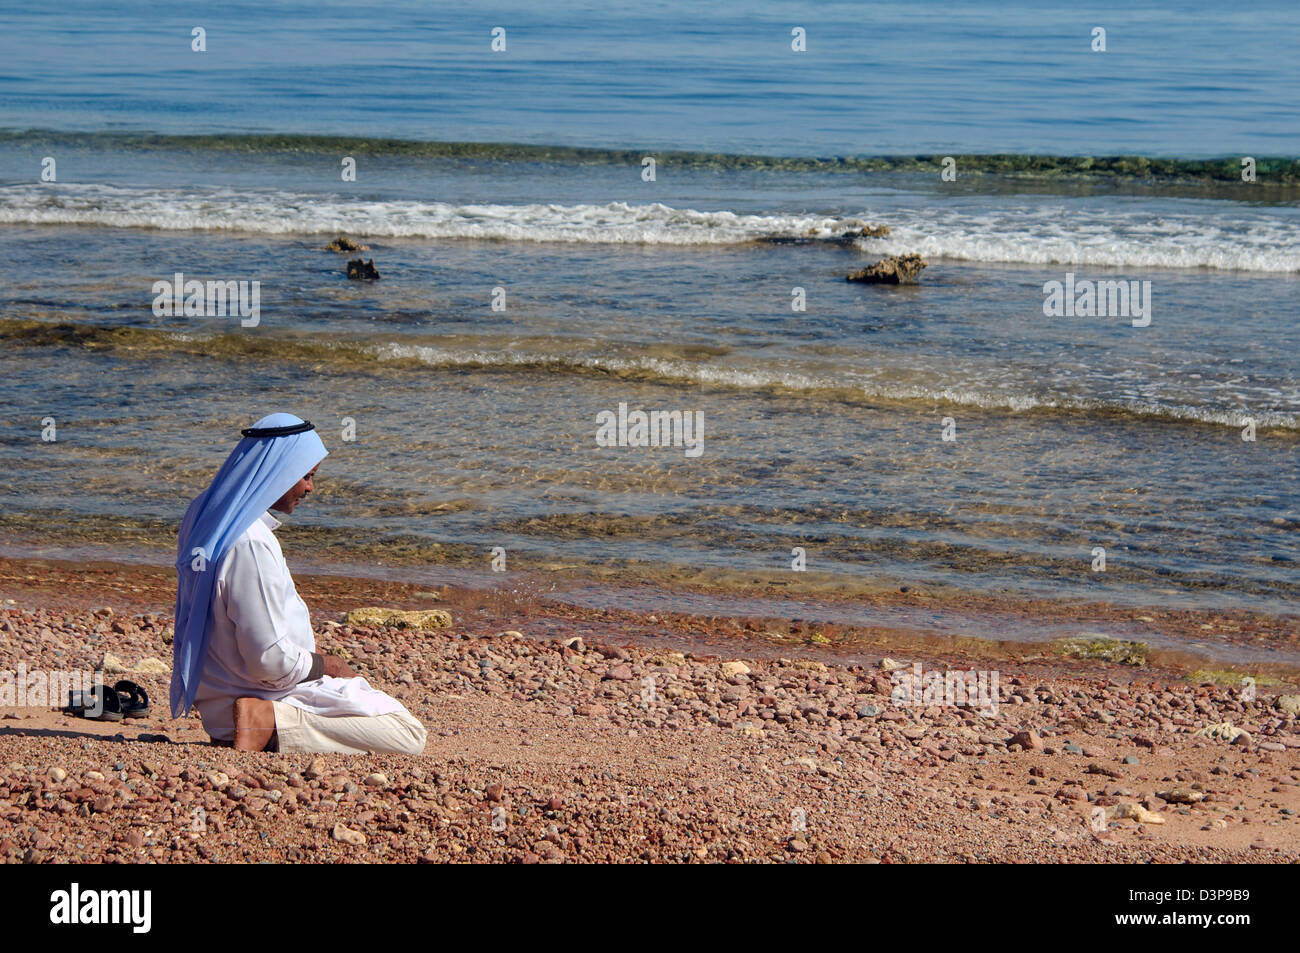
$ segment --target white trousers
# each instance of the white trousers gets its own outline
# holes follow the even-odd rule
[[[311,713],[283,702],[273,701],[279,752],[364,754],[369,752],[420,755],[425,747],[426,729],[406,710],[375,716],[324,716]]]

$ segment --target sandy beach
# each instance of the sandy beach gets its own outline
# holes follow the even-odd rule
[[[248,754],[210,744],[197,718],[169,719],[166,696],[171,662],[168,572],[156,567],[8,559],[0,563],[0,670],[80,670],[106,666],[105,681],[130,677],[150,691],[150,717],[106,724],[34,707],[6,708],[0,728],[0,852],[7,862],[120,862],[283,861],[330,862],[1115,862],[1293,862],[1300,858],[1297,718],[1283,682],[1244,701],[1241,688],[1191,681],[1177,668],[963,650],[885,639],[890,662],[858,645],[851,657],[822,644],[776,646],[727,619],[664,620],[591,612],[446,587],[438,591],[340,576],[300,576],[321,651],[342,655],[373,684],[403,701],[430,731],[423,756]],[[997,706],[900,704],[895,674],[919,663],[927,670],[976,669],[998,673]],[[346,610],[363,606],[449,611],[450,628],[348,626]],[[1201,730],[1227,722],[1247,733],[1230,743]]]

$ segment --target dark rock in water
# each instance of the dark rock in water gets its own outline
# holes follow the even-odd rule
[[[798,245],[817,244],[850,245],[859,238],[881,238],[890,234],[889,225],[874,225],[855,220],[850,220],[841,224],[845,226],[845,230],[831,236],[822,236],[815,234],[815,229],[806,235],[778,235],[765,237],[760,240],[770,244],[781,245]]]
[[[857,272],[848,275],[846,280],[855,282],[901,284],[914,283],[921,270],[927,267],[927,263],[918,255],[912,254],[886,258]]]
[[[361,258],[348,261],[347,270],[347,277],[352,280],[376,280],[381,277],[374,265],[373,259],[364,262]]]
[[[324,250],[339,252],[356,252],[365,250],[369,250],[369,246],[355,242],[343,234],[324,246]]]

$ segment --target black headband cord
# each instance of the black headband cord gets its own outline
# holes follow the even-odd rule
[[[292,435],[314,430],[314,425],[306,420],[299,424],[281,427],[261,428],[248,428],[241,430],[241,435],[245,437],[258,438],[267,438]]]

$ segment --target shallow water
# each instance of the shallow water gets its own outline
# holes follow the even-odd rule
[[[566,4],[544,17],[511,10],[512,59],[486,59],[479,14],[400,6],[356,37],[350,6],[249,8],[210,29],[210,54],[143,55],[175,40],[176,22],[139,3],[109,15],[73,6],[42,20],[17,10],[0,13],[0,92],[0,256],[0,529],[10,540],[166,546],[173,526],[251,420],[280,409],[314,420],[330,449],[317,493],[293,519],[338,558],[476,563],[498,545],[519,558],[786,573],[801,549],[810,569],[853,584],[911,584],[1133,605],[1239,608],[1298,615],[1300,389],[1300,178],[1294,156],[1294,57],[1280,55],[1298,19],[1286,4],[1176,18],[1103,6],[1111,51],[1085,55],[1090,21],[1006,5],[881,12],[864,33],[856,6],[808,9],[816,72],[786,61],[789,10],[773,5],[745,17],[665,5],[617,16]],[[178,274],[189,280],[258,282],[256,317],[165,314],[153,286]],[[703,420],[699,448],[599,446],[598,424],[622,408]],[[1131,282],[1140,312],[1091,317],[1045,314],[1051,282]],[[880,256],[911,252],[930,261],[917,287],[871,287],[843,280]],[[344,256],[321,248],[339,230],[369,244],[381,281],[347,281]],[[1239,156],[1259,154],[1258,182],[1239,181]],[[71,61],[59,51],[90,36],[105,39]],[[1130,151],[1168,161],[1077,159]],[[957,181],[940,178],[940,158],[956,153]],[[662,158],[653,182],[641,177],[646,153]],[[38,180],[44,157],[57,159],[57,181]],[[883,238],[851,235],[876,222],[891,228]],[[339,175],[347,155],[358,160],[355,182]]]

